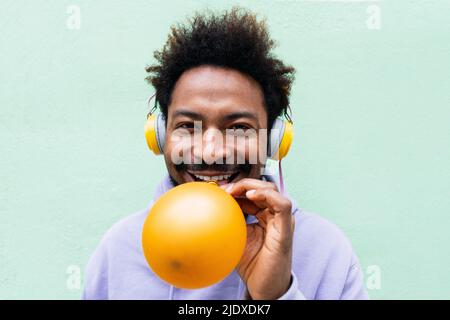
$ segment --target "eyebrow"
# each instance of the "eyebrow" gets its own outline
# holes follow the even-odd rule
[[[224,120],[229,121],[234,120],[240,118],[250,118],[256,121],[258,121],[258,120],[257,116],[253,113],[246,111],[237,111],[239,112],[234,112],[226,115],[224,118]]]
[[[180,109],[175,111],[174,110],[173,117],[174,118],[178,116],[184,116],[195,119],[195,120],[199,120],[203,119],[202,115],[198,113],[188,110],[184,109]]]
[[[258,121],[258,117],[253,113],[246,111],[236,111],[238,112],[233,112],[224,116],[223,119],[226,121],[230,121],[241,118],[249,118]],[[204,117],[200,114],[186,109],[181,109],[174,111],[173,116],[173,118],[174,118],[178,116],[185,116],[191,118],[195,120],[202,120],[203,118]]]

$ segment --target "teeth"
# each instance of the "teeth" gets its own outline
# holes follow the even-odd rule
[[[231,175],[212,176],[209,176],[195,175],[196,178],[201,180],[208,181],[212,180],[219,181],[228,179]]]

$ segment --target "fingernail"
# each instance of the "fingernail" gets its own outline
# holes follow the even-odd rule
[[[235,183],[231,183],[226,185],[224,185],[220,187],[224,188],[225,191],[229,193],[231,190],[234,184]]]
[[[250,190],[246,192],[246,196],[248,197],[253,195],[256,191],[257,190]]]

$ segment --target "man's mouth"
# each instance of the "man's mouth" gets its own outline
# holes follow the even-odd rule
[[[195,172],[187,170],[186,172],[192,177],[194,181],[206,181],[204,182],[212,181],[216,181],[219,185],[226,184],[231,182],[239,175],[239,171],[233,172],[225,172],[227,173],[221,172]]]

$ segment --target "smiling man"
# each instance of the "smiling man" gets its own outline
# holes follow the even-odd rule
[[[166,44],[161,51],[154,53],[157,63],[147,68],[149,80],[156,90],[155,99],[158,103],[165,123],[165,142],[162,149],[168,174],[155,191],[153,200],[147,208],[118,222],[106,233],[87,265],[83,298],[89,299],[367,299],[359,263],[350,243],[340,230],[319,216],[302,210],[272,177],[264,174],[265,152],[258,152],[258,161],[251,161],[250,145],[260,151],[268,145],[261,135],[246,136],[243,144],[229,143],[219,144],[217,139],[212,139],[208,132],[219,132],[225,135],[249,131],[269,133],[278,116],[289,116],[289,96],[295,70],[272,55],[274,43],[269,36],[265,22],[257,20],[255,15],[239,9],[233,9],[222,14],[198,14],[186,24],[173,27]],[[238,201],[246,217],[248,234],[246,248],[237,269],[220,282],[204,289],[188,290],[176,288],[159,279],[148,267],[141,248],[142,226],[152,204],[163,194],[176,185],[199,180],[215,180]],[[203,132],[200,145],[192,142],[199,122]],[[175,162],[173,154],[179,154],[180,145],[183,152],[189,151],[189,156]]]

